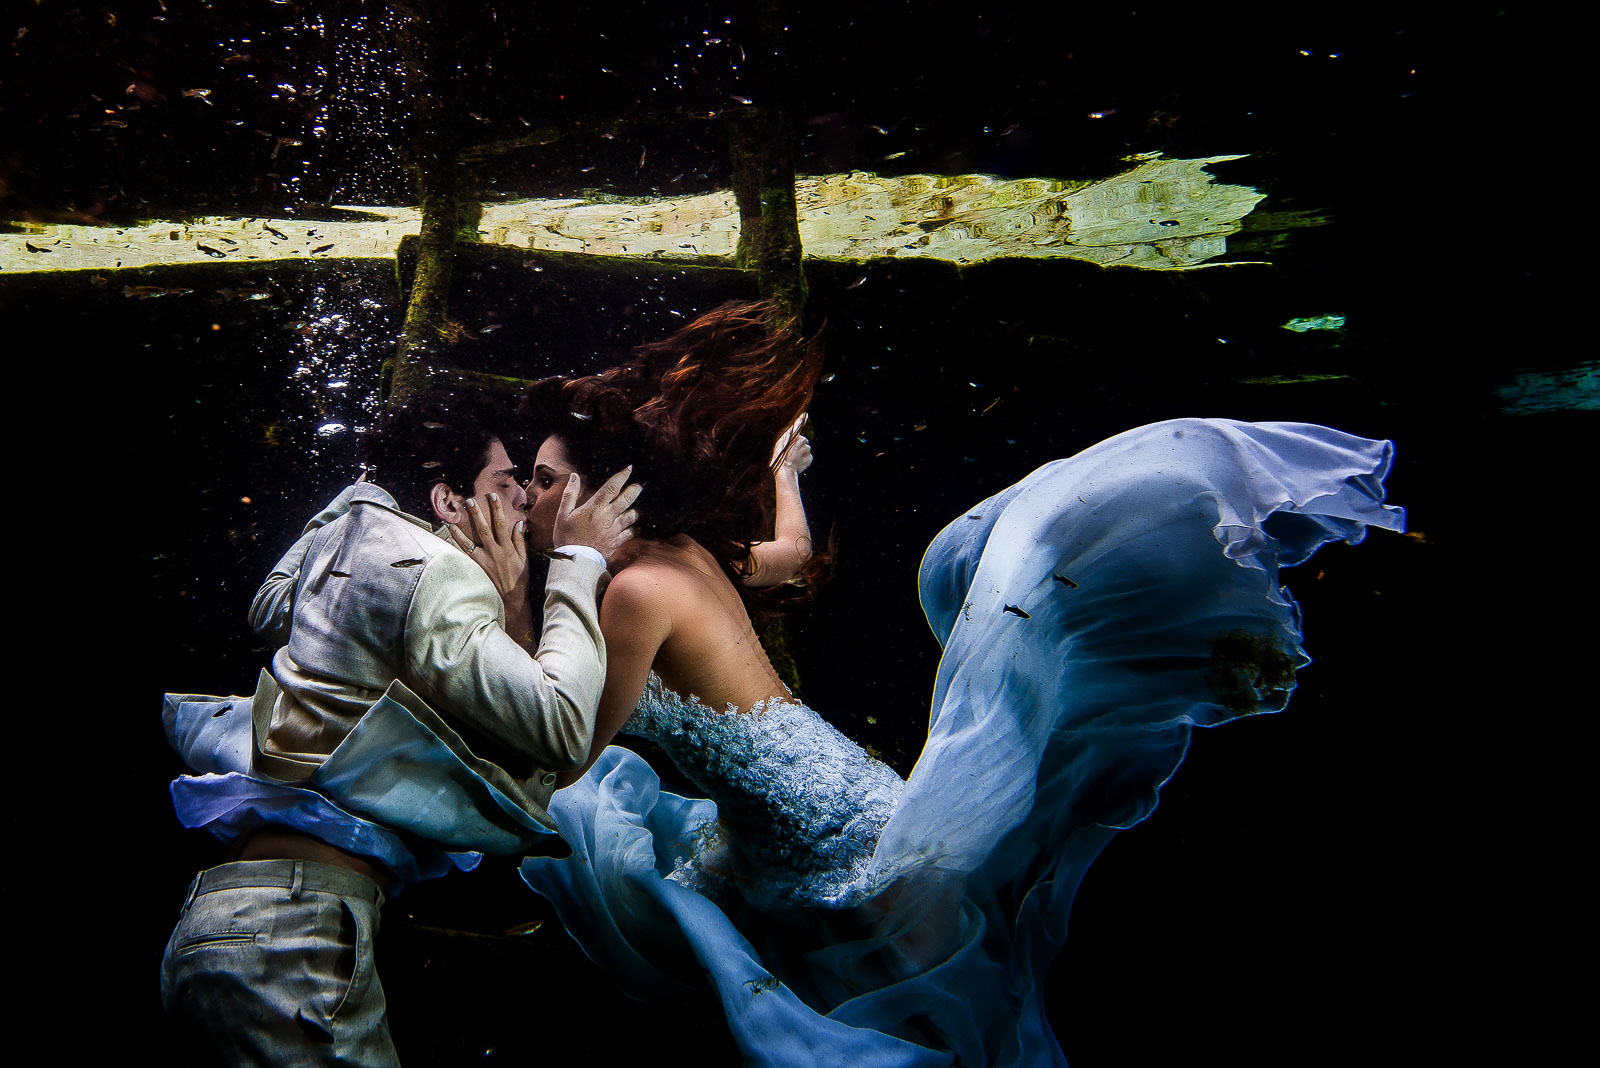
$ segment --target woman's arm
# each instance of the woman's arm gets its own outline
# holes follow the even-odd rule
[[[774,450],[776,500],[774,537],[771,541],[754,543],[750,552],[751,572],[743,580],[746,585],[758,588],[778,585],[791,579],[812,555],[812,543],[799,487],[799,475],[811,465],[813,458],[809,439],[799,431],[807,416],[803,415],[781,435]]]
[[[616,574],[606,591],[600,607],[600,622],[606,650],[606,679],[599,705],[593,742],[588,759],[580,768],[560,774],[555,785],[558,790],[578,780],[592,765],[634,711],[645,688],[653,661],[672,632],[671,598],[658,569],[636,565]]]

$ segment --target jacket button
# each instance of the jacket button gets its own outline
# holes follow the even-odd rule
[[[543,775],[541,781],[544,786],[552,786],[555,784],[557,777],[556,773],[550,773],[548,772]]]

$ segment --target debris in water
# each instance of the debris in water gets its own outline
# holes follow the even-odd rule
[[[135,299],[151,299],[160,297],[189,294],[194,290],[186,288],[172,288],[156,286],[125,286],[123,288],[123,296]]]
[[[1329,314],[1320,316],[1292,319],[1282,325],[1283,329],[1299,333],[1304,333],[1312,331],[1337,331],[1343,329],[1346,321],[1346,316]]]
[[[335,243],[329,243],[313,249],[311,254],[317,254],[325,252],[335,247]]]

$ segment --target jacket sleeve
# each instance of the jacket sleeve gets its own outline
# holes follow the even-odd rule
[[[468,557],[451,549],[433,558],[418,585],[407,620],[404,639],[406,664],[420,691],[440,709],[533,759],[539,768],[558,771],[581,766],[588,756],[605,675],[605,655],[594,592],[603,568],[583,559],[554,559],[546,585],[544,628],[537,653],[531,656],[503,631],[503,602],[486,575]]]
[[[250,607],[248,619],[253,632],[281,646],[288,643],[295,593],[299,575],[305,556],[318,530],[347,512],[357,485],[346,488],[307,524],[301,536],[280,559],[257,592]]]

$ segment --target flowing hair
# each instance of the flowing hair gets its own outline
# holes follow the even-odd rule
[[[571,379],[557,377],[533,383],[522,403],[522,419],[534,433],[559,437],[587,486],[632,463],[634,479],[647,487],[636,506],[638,535],[659,540],[682,534],[693,538],[716,558],[752,611],[806,598],[829,564],[829,553],[815,553],[789,589],[771,595],[751,592],[741,581],[751,573],[750,545],[772,538],[773,449],[779,435],[808,408],[824,358],[817,338],[803,339],[795,321],[781,318],[774,304],[763,302],[729,302],[708,311],[666,339],[636,347],[624,364],[599,374]]]

